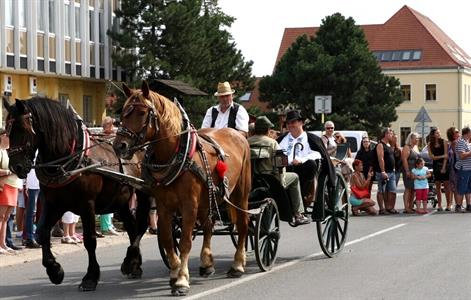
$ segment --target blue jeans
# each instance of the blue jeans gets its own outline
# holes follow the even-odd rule
[[[28,189],[28,199],[26,207],[26,211],[24,233],[27,240],[34,240],[34,233],[33,222],[36,211],[36,205],[40,189]]]

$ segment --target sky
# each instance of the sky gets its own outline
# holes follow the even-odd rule
[[[237,18],[229,30],[237,46],[242,52],[246,61],[250,60],[254,62],[252,69],[253,75],[258,76],[270,75],[273,70],[284,29],[288,27],[318,27],[326,16],[339,12],[346,17],[351,17],[355,20],[357,25],[378,24],[383,24],[401,8],[406,5],[428,17],[437,25],[469,55],[471,55],[471,27],[469,21],[471,14],[471,0],[461,0],[433,1],[427,0],[405,0],[401,1],[393,0],[219,0],[219,5],[224,13]]]

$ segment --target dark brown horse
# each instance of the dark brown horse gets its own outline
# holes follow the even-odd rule
[[[67,210],[81,216],[84,236],[84,244],[89,256],[88,270],[79,287],[84,291],[95,290],[100,274],[100,270],[95,253],[96,246],[95,213],[100,214],[119,212],[130,239],[130,245],[120,271],[129,276],[136,278],[141,276],[141,257],[139,247],[140,240],[147,227],[147,219],[149,208],[148,197],[138,191],[137,224],[129,209],[129,201],[134,191],[129,185],[123,185],[120,180],[92,171],[75,172],[81,168],[102,162],[108,163],[108,168],[118,172],[120,163],[114,152],[110,143],[102,142],[87,138],[89,134],[73,110],[65,107],[56,101],[41,97],[37,97],[24,101],[18,100],[11,106],[4,98],[4,106],[8,110],[7,131],[10,139],[9,158],[9,168],[21,178],[25,178],[33,165],[37,150],[36,173],[40,183],[40,195],[43,207],[37,232],[39,242],[42,246],[42,262],[52,283],[60,284],[64,277],[64,271],[51,252],[50,233],[52,227]],[[141,176],[137,161],[134,157],[135,166],[124,166],[126,173],[135,176]]]
[[[229,205],[231,220],[237,227],[239,238],[233,264],[227,275],[236,277],[241,276],[244,271],[246,259],[244,246],[248,230],[248,216],[245,211],[248,207],[248,196],[251,188],[250,149],[245,137],[233,129],[207,129],[196,132],[189,123],[185,113],[179,105],[150,90],[144,81],[140,90],[131,90],[124,84],[124,90],[128,98],[124,105],[121,117],[122,125],[119,129],[113,146],[118,155],[124,158],[130,158],[134,151],[144,145],[148,145],[143,167],[144,179],[153,183],[159,218],[160,239],[167,253],[170,269],[170,283],[173,295],[185,295],[189,290],[189,280],[188,261],[192,243],[192,234],[195,224],[199,224],[203,227],[204,237],[200,258],[200,275],[207,276],[214,272],[213,259],[210,245],[213,219],[217,215],[215,200],[221,201],[223,188],[221,182],[226,165],[227,193],[230,202],[238,208]],[[180,257],[175,254],[172,236],[172,218],[177,212],[182,218],[182,229],[179,247]],[[196,153],[192,150],[196,146]]]

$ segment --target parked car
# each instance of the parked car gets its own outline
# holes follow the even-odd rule
[[[346,137],[348,143],[350,147],[352,153],[352,157],[355,157],[357,152],[360,148],[362,139],[364,136],[368,137],[368,133],[365,131],[357,131],[341,130],[335,132],[339,132]],[[320,137],[323,135],[322,131],[309,131],[312,133]]]

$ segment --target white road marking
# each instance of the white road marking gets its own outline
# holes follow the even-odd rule
[[[262,272],[250,275],[247,275],[240,279],[207,291],[203,292],[184,298],[186,300],[190,300],[197,299],[213,294],[217,293],[236,286],[240,285],[244,283],[270,274],[294,265],[305,260],[319,256],[324,255],[323,252],[317,252],[301,258],[273,267],[271,271],[267,272]],[[402,223],[397,225],[381,230],[357,239],[351,241],[346,243],[345,246],[349,246],[366,240],[399,228],[404,226],[408,223]]]

